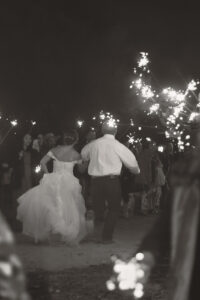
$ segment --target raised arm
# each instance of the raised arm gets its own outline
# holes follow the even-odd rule
[[[44,173],[50,173],[48,172],[47,163],[53,158],[49,155],[49,151],[41,160],[40,162],[41,168]]]

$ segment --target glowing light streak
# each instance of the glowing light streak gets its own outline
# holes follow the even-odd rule
[[[107,121],[108,126],[113,128],[117,128],[117,123],[115,119],[111,118]]]
[[[41,172],[41,166],[39,165],[35,167],[35,173],[37,174]]]
[[[85,121],[79,120],[77,122],[77,126],[80,128],[83,126],[84,122]]]
[[[140,57],[138,61],[138,67],[144,70],[147,70],[147,67],[150,61],[149,61],[148,57],[148,53],[144,52],[140,52]]]
[[[16,127],[18,125],[18,121],[16,119],[11,121],[10,122],[10,123],[12,127]]]
[[[130,119],[130,126],[133,127],[134,125],[133,119]]]
[[[196,116],[197,118],[200,114],[196,112],[192,112],[190,115],[189,120],[190,122],[195,120],[196,118]]]
[[[159,112],[158,111],[160,107],[160,104],[158,103],[153,104],[149,109],[150,111],[150,115],[151,114],[155,112]]]
[[[158,151],[162,153],[163,151],[164,153],[164,147],[162,146],[158,146]]]

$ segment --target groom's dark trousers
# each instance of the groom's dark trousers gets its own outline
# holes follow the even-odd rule
[[[107,213],[105,217],[104,226],[102,236],[103,240],[112,240],[113,235],[116,222],[119,215],[120,210],[121,196],[121,190],[120,177],[113,175],[107,175],[109,176],[91,177],[91,196],[93,203],[93,207],[95,215],[95,221],[97,222],[103,220],[106,206],[107,202]]]

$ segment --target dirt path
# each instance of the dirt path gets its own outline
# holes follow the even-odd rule
[[[144,234],[148,231],[155,221],[155,217],[134,216],[133,218],[128,220],[120,219],[117,225],[115,237],[115,243],[110,245],[105,245],[93,243],[86,243],[79,245],[81,246],[71,248],[64,245],[57,245],[53,246],[45,245],[35,245],[27,238],[21,235],[17,235],[17,250],[22,260],[27,271],[33,271],[38,269],[46,271],[60,271],[72,268],[80,268],[95,265],[106,264],[110,262],[110,257],[113,253],[119,255],[125,258],[136,251]]]

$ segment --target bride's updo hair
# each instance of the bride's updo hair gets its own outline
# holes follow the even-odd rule
[[[63,133],[62,140],[62,144],[65,145],[72,145],[77,143],[79,138],[78,134],[76,130],[67,130]]]

